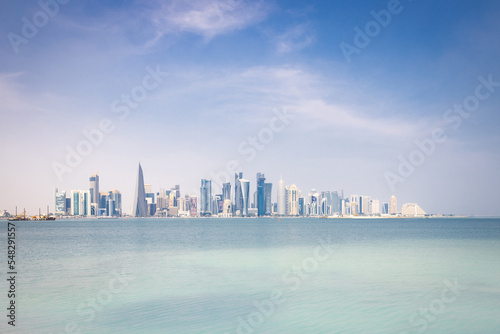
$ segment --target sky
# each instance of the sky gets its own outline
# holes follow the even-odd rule
[[[399,203],[416,202],[428,213],[500,216],[497,193],[500,186],[500,1],[403,0],[377,1],[270,1],[222,0],[108,1],[44,0],[38,1],[2,1],[0,7],[0,122],[1,174],[0,209],[13,213],[16,206],[33,214],[54,206],[54,186],[60,190],[89,189],[89,176],[98,171],[101,191],[117,189],[123,193],[123,211],[131,210],[139,161],[144,171],[144,180],[155,192],[179,184],[182,194],[197,195],[201,178],[214,178],[214,193],[219,193],[219,183],[228,175],[234,181],[233,170],[242,171],[255,191],[256,172],[262,172],[273,185],[273,202],[276,198],[276,186],[281,176],[287,185],[296,184],[305,196],[312,189],[370,196],[386,203],[394,193]]]

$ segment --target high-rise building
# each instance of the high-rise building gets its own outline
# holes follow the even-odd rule
[[[358,213],[365,215],[369,215],[371,212],[370,204],[372,200],[371,197],[367,196],[360,196],[360,204],[359,209],[360,207],[360,212]]]
[[[373,199],[371,203],[371,214],[374,215],[379,215],[380,213],[380,201],[376,199]]]
[[[256,206],[258,210],[258,216],[264,216],[266,212],[265,190],[264,187],[265,181],[266,179],[264,174],[259,172],[258,174],[257,172],[257,187],[256,194],[257,192]]]
[[[177,201],[175,195],[175,190],[171,189],[173,190],[168,191],[168,203],[169,208],[177,207]]]
[[[211,180],[202,179],[201,181],[200,194],[200,215],[211,215],[212,213],[212,206],[211,185]]]
[[[331,193],[330,191],[322,191],[320,197],[320,210],[319,214],[325,216],[331,215],[332,202]]]
[[[95,216],[96,215],[98,214],[98,210],[100,201],[99,195],[100,197],[99,186],[99,177],[96,171],[89,179],[89,189],[90,193],[91,209],[91,215]]]
[[[304,216],[305,214],[305,199],[303,197],[299,197],[298,202],[298,206],[299,216]]]
[[[58,215],[65,215],[67,211],[66,204],[66,193],[65,191],[59,192],[57,188],[54,189],[55,197],[55,214]]]
[[[285,215],[289,215],[290,210],[289,203],[289,187],[287,186],[285,186]]]
[[[235,192],[234,196],[235,196],[234,204],[233,208],[236,215],[241,215],[243,211],[243,196],[241,186],[241,181],[240,181],[243,177],[243,173],[239,172],[241,173],[237,174],[235,172]]]
[[[154,216],[156,212],[156,208],[157,208],[155,200],[155,195],[151,190],[151,185],[147,184],[145,186],[145,192],[147,207],[147,215],[150,216]]]
[[[264,183],[264,188],[265,208],[265,212],[264,214],[269,216],[270,215],[272,214],[272,183]]]
[[[174,186],[175,194],[176,199],[179,199],[181,196],[180,189],[180,185],[176,185]]]
[[[109,192],[110,204],[108,204],[108,209],[110,217],[111,216],[122,216],[122,196],[121,194],[118,190],[114,189]]]
[[[190,212],[190,216],[195,217],[197,216],[197,198],[196,196],[192,196],[189,198]]]
[[[187,215],[187,211],[189,211],[189,196],[183,196],[185,197],[180,196],[178,202],[178,210],[180,214]],[[158,203],[159,203],[159,198],[157,199]]]
[[[389,203],[384,203],[382,206],[382,214],[389,214]]]
[[[308,214],[312,216],[316,216],[319,215],[320,211],[320,204],[322,203],[319,203],[320,199],[320,194],[314,189],[308,194],[309,200],[309,207]]]
[[[223,189],[222,187],[223,195],[223,200],[231,200],[231,183],[229,182],[225,182],[227,183],[223,183]]]
[[[337,214],[341,213],[340,203],[340,199],[337,191],[333,191],[331,194],[332,202],[331,214]]]
[[[67,195],[66,200],[66,215],[70,215],[71,213],[71,205],[72,201],[71,197],[68,197]]]
[[[240,179],[241,188],[242,196],[242,202],[243,202],[241,214],[243,216],[248,216],[249,201],[250,187],[250,181],[245,179]]]
[[[86,190],[71,190],[71,214],[75,216],[90,216],[91,212],[90,191]]]
[[[358,215],[360,210],[360,196],[356,195],[351,195],[349,199],[349,214],[354,215]]]
[[[286,215],[286,194],[285,183],[282,177],[278,183],[277,196],[277,214],[282,216]]]
[[[299,214],[299,201],[300,193],[296,185],[292,184],[289,188],[288,186],[288,194],[287,199],[288,205],[287,203],[288,210],[287,214],[293,216],[298,216]]]
[[[137,180],[134,201],[132,216],[137,217],[145,217],[148,215],[147,210],[146,194],[145,190],[142,167],[139,162],[139,167]]]
[[[169,205],[169,199],[166,193],[165,189],[160,189],[160,192],[157,193],[157,211],[162,211],[168,209]]]
[[[109,197],[110,197],[109,193],[105,192],[100,192],[100,201],[99,205],[98,216],[109,216],[109,212],[108,208],[109,202]]]
[[[217,214],[223,213],[223,208],[224,204],[223,195],[221,194],[216,194],[214,197],[214,199],[212,207],[212,213],[215,215],[219,215]]]
[[[343,198],[340,200],[341,214],[344,215],[349,215],[350,213],[350,204],[348,199]]]
[[[394,215],[396,215],[398,213],[397,200],[395,196],[393,194],[390,199],[389,214]]]

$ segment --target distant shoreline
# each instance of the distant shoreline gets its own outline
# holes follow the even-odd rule
[[[385,219],[463,219],[467,218],[472,219],[500,219],[500,217],[492,216],[470,216],[458,215],[454,216],[442,215],[434,215],[436,216],[415,217],[393,216],[355,216],[333,217],[303,216],[297,217],[289,216],[291,217],[218,217],[214,216],[208,217],[128,217],[79,217],[69,216],[59,217],[55,220],[72,220],[76,219],[95,220],[101,220],[105,221],[110,220],[145,219],[150,220],[166,219],[168,220],[205,219],[269,219],[273,220],[288,219],[314,219],[337,220],[347,219],[358,220]],[[0,217],[0,220],[9,220],[5,217]]]

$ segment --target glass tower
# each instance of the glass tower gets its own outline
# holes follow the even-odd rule
[[[96,171],[89,179],[90,202],[91,204],[91,215],[97,215],[100,201],[99,196],[100,196],[99,187],[99,177]]]
[[[240,179],[241,186],[242,200],[242,208],[241,215],[244,216],[248,216],[249,201],[250,187],[250,180]]]
[[[243,173],[239,172],[241,173],[237,174],[235,172],[235,192],[234,209],[234,213],[237,214],[241,215],[243,211],[243,197],[240,180],[243,178]]]
[[[257,172],[257,199],[256,204],[258,211],[258,216],[264,216],[266,211],[265,191],[264,186],[266,178],[265,178],[264,174],[259,172],[258,174]]]
[[[139,162],[139,167],[136,187],[133,210],[132,215],[135,217],[147,217],[147,206],[145,190],[144,183],[142,167]]]
[[[202,179],[201,181],[200,196],[200,215],[210,215],[212,212],[211,186],[211,180]]]

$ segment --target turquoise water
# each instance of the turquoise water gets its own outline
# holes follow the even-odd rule
[[[309,219],[176,219],[58,220],[54,222],[17,222],[17,316],[15,329],[7,325],[7,281],[2,278],[0,288],[2,315],[0,333],[335,333],[500,333],[500,219]],[[2,222],[0,249],[6,249],[6,223]]]

